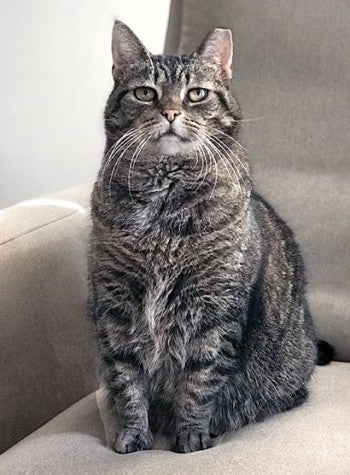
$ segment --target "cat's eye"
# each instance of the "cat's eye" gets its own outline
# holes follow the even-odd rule
[[[208,96],[209,90],[204,88],[195,88],[188,91],[188,99],[192,102],[200,102],[207,98]]]
[[[144,102],[151,102],[156,99],[157,95],[156,91],[150,87],[146,87],[142,86],[144,87],[139,87],[134,90],[134,94],[137,99]]]

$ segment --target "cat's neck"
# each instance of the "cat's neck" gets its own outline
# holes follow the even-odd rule
[[[172,181],[158,189],[154,187],[140,190],[130,190],[126,184],[116,182],[110,195],[99,194],[100,207],[111,225],[139,236],[158,230],[167,235],[187,235],[208,233],[219,229],[227,223],[239,219],[246,208],[249,200],[251,189],[250,181],[242,182],[239,187],[234,187],[227,181],[218,181],[214,184],[212,178],[199,181],[194,187],[180,181]],[[100,189],[96,185],[96,195]]]

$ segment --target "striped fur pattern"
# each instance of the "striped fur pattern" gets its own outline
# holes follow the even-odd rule
[[[313,371],[316,357],[316,343],[312,321],[305,297],[305,280],[302,260],[291,231],[268,204],[254,191],[245,151],[239,142],[240,109],[230,87],[229,75],[231,40],[228,30],[215,30],[194,54],[187,56],[151,56],[127,26],[117,22],[114,28],[113,45],[115,86],[108,100],[105,113],[106,151],[92,194],[92,227],[89,269],[90,289],[90,306],[100,353],[101,373],[120,424],[113,447],[117,452],[124,453],[151,448],[154,431],[171,434],[174,451],[189,452],[211,447],[214,436],[291,408],[303,402],[307,395],[306,385]],[[158,93],[152,103],[138,102],[133,92],[137,87],[151,87]],[[199,87],[208,89],[208,96],[202,102],[190,103],[186,91]],[[162,114],[164,109],[176,109],[180,113],[170,125]]]

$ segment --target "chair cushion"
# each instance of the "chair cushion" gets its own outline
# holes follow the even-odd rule
[[[108,408],[103,390],[92,393],[65,411],[34,433],[0,456],[0,473],[31,474],[113,474],[134,475],[161,474],[184,475],[232,473],[296,474],[315,473],[348,474],[350,465],[350,363],[333,363],[329,366],[316,368],[310,388],[310,397],[305,404],[286,413],[280,414],[258,424],[246,427],[233,434],[218,438],[213,448],[190,454],[177,454],[168,450],[167,441],[156,438],[155,450],[122,455],[115,453],[105,445],[110,443],[115,431],[114,419]]]

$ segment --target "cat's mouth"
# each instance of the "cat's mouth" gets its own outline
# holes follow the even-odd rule
[[[177,133],[171,128],[170,129],[159,137],[160,139],[165,138],[174,138],[178,139],[183,142],[188,142],[189,140],[189,139],[182,136]]]
[[[192,145],[192,143],[190,139],[186,137],[183,133],[174,127],[171,126],[157,136],[154,140],[154,144],[159,152],[171,155],[181,153],[186,153]]]
[[[173,129],[169,129],[165,134],[162,135],[168,136],[170,135],[171,137],[171,135],[175,136],[179,136],[178,135],[176,132],[175,133]]]
[[[160,136],[159,139],[163,139],[161,138],[167,139],[167,138],[172,140],[177,139],[181,141],[182,142],[188,142],[189,140],[188,138],[184,137],[174,130],[173,127],[169,127],[169,129]]]

